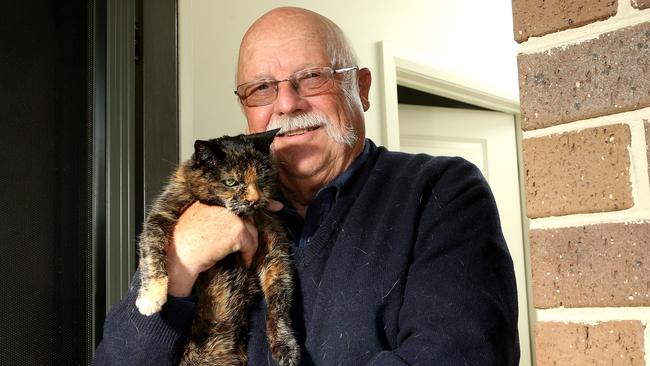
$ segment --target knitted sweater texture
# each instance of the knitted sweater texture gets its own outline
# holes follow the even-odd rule
[[[307,246],[292,248],[297,270],[293,318],[293,325],[302,350],[302,365],[517,365],[519,360],[516,290],[512,263],[502,233],[496,206],[488,185],[478,169],[463,159],[390,152],[371,143],[370,154],[365,163],[345,186]],[[113,308],[106,320],[103,339],[97,350],[94,365],[177,365],[188,336],[194,311],[193,303],[171,298],[161,312],[150,317],[141,316],[134,305],[138,285],[136,277],[128,295]],[[276,365],[270,356],[264,329],[265,305],[259,296],[250,313],[248,353],[250,365]]]

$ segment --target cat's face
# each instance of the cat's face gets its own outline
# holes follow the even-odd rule
[[[196,141],[195,146],[195,153],[193,157],[193,177],[190,182],[193,192],[199,200],[205,203],[223,206],[240,216],[249,216],[257,210],[265,208],[272,197],[275,187],[275,172],[273,168],[269,152],[269,148],[276,131],[246,136],[227,137],[206,141]]]

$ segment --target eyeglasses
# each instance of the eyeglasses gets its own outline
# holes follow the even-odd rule
[[[299,95],[303,97],[311,96],[326,92],[332,88],[336,75],[348,72],[354,70],[358,70],[358,66],[336,69],[329,67],[323,67],[311,68],[299,71],[293,74],[289,78],[282,80],[259,80],[239,85],[235,93],[239,98],[240,102],[247,107],[253,107],[267,105],[273,103],[277,97],[280,82],[289,81]]]

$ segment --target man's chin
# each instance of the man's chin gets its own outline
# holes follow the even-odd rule
[[[317,171],[319,166],[322,162],[320,158],[322,154],[313,153],[315,149],[308,149],[288,148],[283,151],[274,153],[274,158],[278,168],[282,174],[288,176],[305,178],[311,176]]]

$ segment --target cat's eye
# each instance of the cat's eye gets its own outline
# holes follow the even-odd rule
[[[223,182],[226,186],[231,187],[235,186],[238,182],[235,179],[231,178],[227,178],[229,179],[225,179]]]

